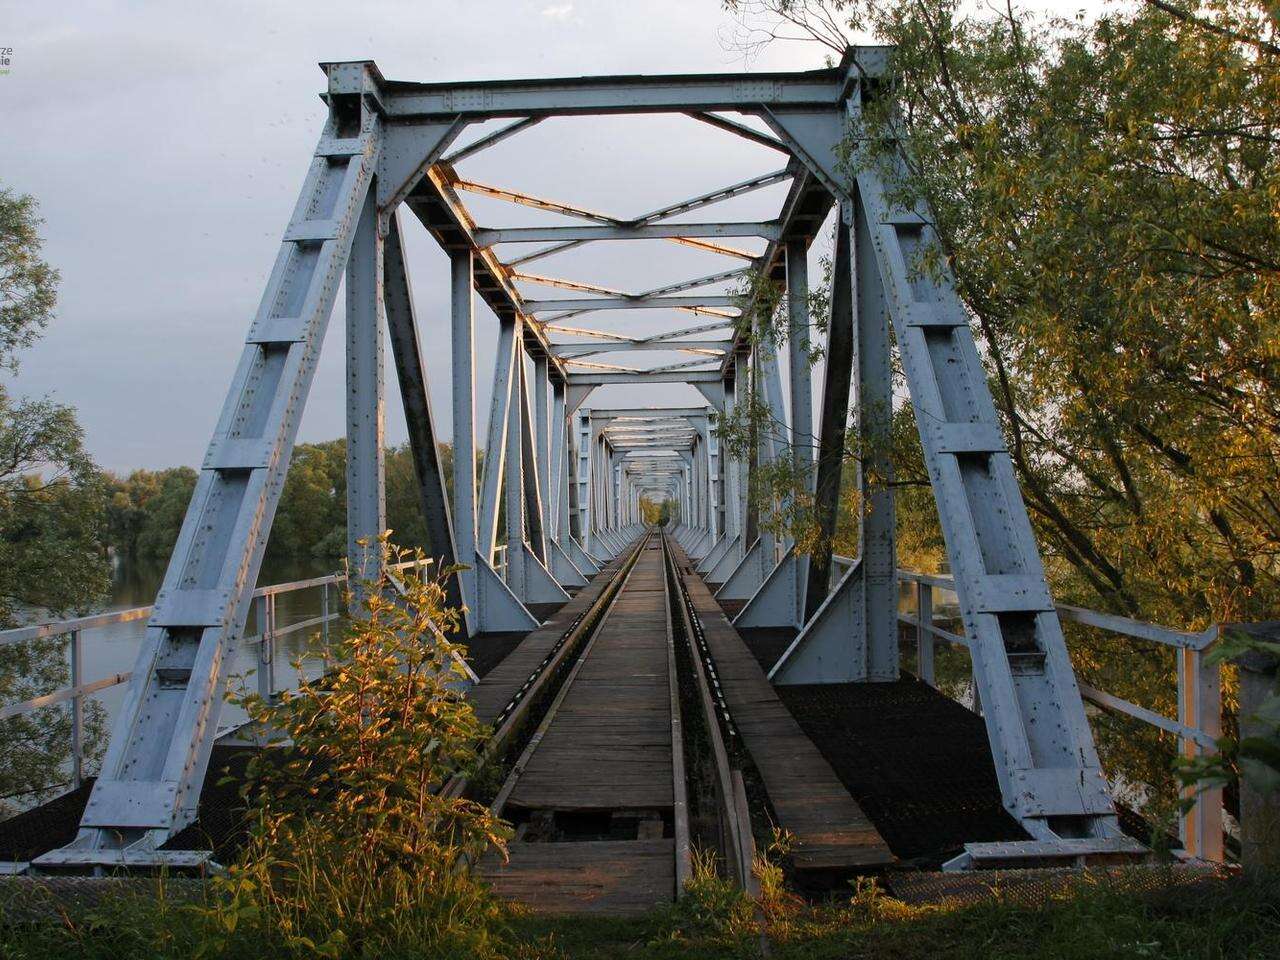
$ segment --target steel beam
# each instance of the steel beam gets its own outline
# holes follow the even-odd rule
[[[683,223],[679,224],[651,223],[632,225],[548,226],[534,227],[479,228],[473,232],[478,246],[489,247],[497,244],[557,241],[583,241],[704,238],[757,237],[776,240],[781,233],[777,222],[717,222],[713,223]]]
[[[348,571],[354,582],[375,579],[379,572],[378,537],[386,530],[384,449],[385,445],[385,391],[384,342],[385,322],[382,292],[383,241],[378,229],[376,203],[368,198],[358,220],[346,274],[346,377],[347,391],[346,495]]]
[[[124,698],[114,722],[111,738],[74,842],[38,858],[37,866],[68,867],[146,861],[174,834],[194,820],[223,701],[231,652],[243,633],[269,533],[338,286],[378,162],[383,127],[362,91],[366,78],[361,69],[358,88],[350,92],[330,78],[330,112],[217,422]],[[342,154],[331,152],[339,139],[344,145]]]
[[[544,300],[525,300],[525,308],[531,313],[540,313],[571,310],[582,313],[607,310],[660,309],[679,309],[709,307],[737,307],[740,303],[739,297],[724,295],[704,295],[700,296],[638,296],[583,298]]]
[[[449,84],[411,83],[378,84],[382,107],[391,118],[462,114],[475,118],[541,116],[550,115],[728,111],[755,112],[763,102],[785,107],[835,107],[846,92],[853,76],[883,76],[887,69],[889,47],[853,47],[838,67],[798,73],[714,74],[596,77],[475,82]],[[376,68],[369,62],[324,64],[328,70]]]
[[[426,553],[443,567],[453,567],[458,556],[427,381],[426,368],[421,351],[407,263],[405,259],[397,210],[388,218],[384,252],[384,299],[390,342],[396,368],[427,537]],[[458,608],[466,608],[461,583],[457,577],[451,577],[446,586],[449,605]],[[468,541],[469,550],[464,556],[470,560],[474,547],[474,531]]]

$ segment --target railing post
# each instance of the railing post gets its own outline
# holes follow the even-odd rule
[[[329,584],[327,580],[322,585],[321,612],[322,617],[321,630],[323,643],[327,648],[329,641],[329,623],[330,611]]]
[[[259,695],[265,700],[270,700],[274,692],[273,645],[274,621],[274,595],[269,594],[258,599],[258,623],[260,636],[259,651],[259,664],[257,674]]]
[[[71,700],[71,718],[72,722],[71,735],[72,786],[76,790],[82,785],[83,773],[83,696],[77,691]],[[73,690],[78,690],[82,682],[82,651],[81,632],[73,629],[70,633],[70,682]]]
[[[1187,647],[1179,650],[1178,681],[1178,716],[1180,724],[1199,731],[1215,740],[1221,735],[1221,688],[1219,665],[1206,663],[1205,651]],[[1224,857],[1222,818],[1222,788],[1198,784],[1183,791],[1185,797],[1193,801],[1189,810],[1181,817],[1180,834],[1184,848],[1190,855],[1207,861],[1222,861]],[[1188,759],[1213,753],[1213,749],[1200,744],[1190,737],[1181,737],[1180,753]]]
[[[920,680],[931,686],[935,686],[935,664],[934,660],[935,648],[933,629],[933,609],[932,586],[924,581],[917,581],[917,671]]]

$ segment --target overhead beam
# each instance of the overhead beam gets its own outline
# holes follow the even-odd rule
[[[763,133],[736,121],[714,114],[706,112],[689,112],[689,116],[702,122],[771,149],[790,155],[791,151],[787,145],[773,136]]]
[[[549,349],[554,356],[571,357],[602,353],[642,351],[676,351],[687,352],[692,351],[721,353],[732,348],[733,340],[703,340],[681,341],[653,340],[649,341],[629,342],[603,345],[599,344],[552,344]]]
[[[483,195],[513,203],[576,218],[602,223],[622,224],[626,221],[572,205],[539,197],[529,194],[458,178],[454,185],[456,189]]]
[[[581,312],[628,309],[660,309],[739,306],[740,299],[734,296],[722,295],[703,295],[699,296],[633,297],[629,296],[561,299],[551,300],[528,300],[524,302],[525,309],[532,313],[574,310]]]
[[[548,342],[540,324],[525,321],[529,319],[523,308],[521,295],[510,278],[508,270],[491,250],[480,248],[474,237],[475,224],[450,185],[455,176],[450,169],[437,163],[419,182],[406,201],[414,214],[446,251],[474,249],[474,289],[501,320],[520,319],[525,348],[533,357],[547,355]],[[565,373],[559,359],[552,362],[551,371],[554,379],[562,380]]]
[[[793,176],[794,172],[790,167],[761,176],[753,177],[737,183],[649,211],[634,220],[636,224],[654,223],[676,215],[693,211],[738,196],[758,190]],[[544,248],[510,261],[508,265],[514,267],[579,246],[586,241],[577,240],[554,245]],[[721,254],[754,261],[755,254],[684,237],[673,240]]]
[[[782,73],[583,77],[449,83],[386,82],[379,74],[376,93],[381,109],[391,120],[445,114],[479,118],[588,114],[727,111],[756,112],[764,104],[783,108],[836,106],[856,70],[869,77],[886,75],[889,51],[887,47],[860,47],[849,50],[840,66],[806,72]],[[333,76],[349,72],[363,81],[366,70],[376,71],[376,66],[366,61],[321,64]]]
[[[503,243],[522,243],[552,241],[571,241],[714,238],[737,237],[758,237],[775,240],[781,235],[777,222],[714,222],[716,223],[611,225],[480,228],[474,231],[475,242],[483,248]]]
[[[449,154],[443,158],[442,162],[449,165],[455,164],[461,160],[480,152],[500,142],[521,131],[539,123],[544,117],[525,117],[510,124],[476,141]]]
[[[680,383],[719,382],[723,379],[719,370],[672,372],[653,374],[643,371],[603,373],[595,374],[569,373],[567,376],[569,385],[596,386],[625,383]]]
[[[632,407],[630,408],[594,408],[589,411],[590,417],[595,420],[618,419],[650,419],[684,417],[705,415],[710,412],[710,407]]]

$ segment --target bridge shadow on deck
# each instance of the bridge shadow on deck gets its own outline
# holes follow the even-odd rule
[[[195,822],[174,836],[163,848],[169,850],[212,850],[216,861],[225,863],[234,858],[247,839],[246,805],[240,794],[248,761],[258,751],[255,747],[220,745],[213,748],[209,769],[201,791],[198,817]],[[66,845],[74,839],[95,779],[88,777],[80,787],[0,822],[0,861],[27,862],[50,850]],[[526,636],[527,632],[481,633],[468,646],[467,659],[477,676],[483,677],[503,661]],[[545,622],[563,604],[539,604],[531,612]]]
[[[892,683],[851,683],[775,686],[776,692],[901,861],[916,861],[922,867],[934,866],[960,850],[964,842],[1027,839],[1027,834],[1004,809],[983,720],[967,708],[910,675]],[[793,629],[749,628],[738,631],[764,669],[770,669],[797,634]]]
[[[889,683],[849,683],[775,686],[778,695],[887,842],[902,866],[935,867],[959,852],[965,842],[1028,839],[1028,835],[1004,809],[983,717],[904,671],[902,679]],[[765,670],[769,670],[797,635],[792,628],[740,628],[742,639]],[[1117,805],[1122,830],[1144,843],[1150,840],[1150,825],[1130,809]],[[744,605],[740,601],[721,602],[730,618]]]

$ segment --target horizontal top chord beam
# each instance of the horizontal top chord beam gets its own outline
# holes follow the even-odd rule
[[[434,83],[386,81],[371,61],[333,62],[320,64],[329,76],[329,94],[368,93],[375,97],[378,108],[391,119],[461,114],[470,118],[550,116],[554,115],[727,111],[753,112],[764,105],[779,107],[832,106],[840,101],[858,75],[882,76],[887,73],[889,47],[862,46],[849,49],[840,65],[825,69],[790,73],[639,75]],[[366,85],[366,68],[372,76],[373,90]]]

